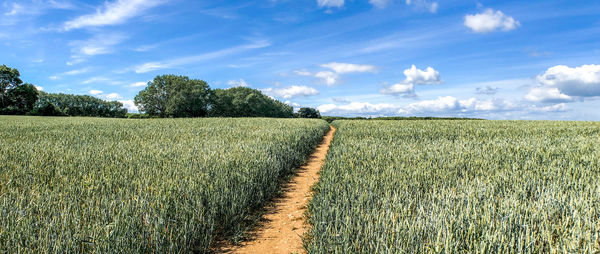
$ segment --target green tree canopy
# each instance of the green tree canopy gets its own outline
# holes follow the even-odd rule
[[[26,83],[22,85],[17,86],[9,90],[6,94],[9,102],[6,108],[9,113],[16,114],[25,114],[29,112],[33,109],[34,105],[38,99],[38,91],[34,85]]]
[[[288,118],[293,116],[293,108],[290,106],[265,95],[261,91],[245,87],[235,87],[227,89],[215,89],[210,112],[210,116],[219,117],[271,117]]]
[[[23,83],[20,78],[20,74],[18,70],[14,68],[7,67],[5,64],[0,67],[0,110],[4,109],[10,105],[11,101],[8,97],[8,92],[14,88],[22,84]]]
[[[124,109],[122,103],[117,101],[105,101],[88,95],[56,94],[41,92],[32,114],[47,115],[89,116],[98,117],[115,117],[120,118],[125,117],[127,113],[127,109]]]
[[[134,102],[141,111],[151,116],[170,117],[202,117],[206,116],[210,105],[211,91],[205,81],[192,79],[185,76],[168,75],[156,76],[153,81],[149,82],[147,87],[143,90],[135,97]]]
[[[320,118],[321,116],[319,111],[313,108],[305,107],[301,108],[300,108],[298,112],[298,116],[301,118]]]

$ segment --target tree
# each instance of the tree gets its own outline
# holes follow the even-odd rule
[[[134,100],[135,105],[143,112],[151,116],[168,117],[206,117],[210,104],[210,100],[212,92],[206,82],[201,80],[190,79],[185,76],[165,75],[155,77],[153,81],[149,82],[146,88],[138,93]]]
[[[17,86],[13,88],[6,93],[6,97],[9,102],[6,110],[13,114],[25,114],[29,112],[33,109],[34,105],[38,99],[38,91],[34,85],[26,83],[26,84]]]
[[[215,117],[270,117],[289,118],[293,116],[293,108],[290,106],[265,95],[261,91],[245,87],[235,87],[227,89],[217,89],[213,91],[212,104],[209,115]]]
[[[300,110],[298,112],[299,117],[302,118],[321,118],[320,112],[317,110],[313,108],[303,107],[305,108],[300,108]]]
[[[43,104],[38,107],[36,107],[31,111],[31,115],[42,116],[65,116],[65,115],[58,107],[53,104],[49,102],[44,102]]]
[[[116,101],[106,101],[87,95],[55,94],[40,92],[40,95],[32,113],[38,115],[57,115],[80,116],[105,117],[111,117],[124,118],[127,113],[127,109],[123,108],[123,103]],[[41,112],[47,112],[42,114]]]
[[[13,68],[7,67],[5,64],[0,67],[0,110],[4,109],[8,107],[11,101],[8,97],[7,93],[14,88],[22,84],[22,80],[20,78],[20,74],[18,70]]]

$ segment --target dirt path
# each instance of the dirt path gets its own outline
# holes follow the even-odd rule
[[[216,251],[220,253],[301,253],[305,252],[302,246],[302,236],[308,228],[304,215],[309,200],[311,195],[311,187],[317,182],[319,177],[318,173],[322,167],[336,128],[331,127],[330,131],[325,135],[323,140],[310,156],[307,162],[297,170],[297,174],[293,176],[289,183],[283,186],[283,195],[277,198],[266,207],[266,212],[259,223],[256,230],[250,233],[251,240],[244,242],[239,246],[221,246]]]

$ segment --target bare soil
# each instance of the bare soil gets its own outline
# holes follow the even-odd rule
[[[322,142],[320,143],[304,165],[297,169],[296,174],[291,178],[289,182],[283,185],[283,193],[280,197],[276,198],[265,207],[264,214],[256,227],[249,234],[249,240],[245,241],[238,245],[227,243],[219,244],[214,251],[220,253],[305,253],[303,246],[302,237],[309,228],[305,215],[306,208],[311,196],[311,187],[319,180],[319,173],[324,163],[331,142],[336,129],[331,127],[330,131],[325,135]]]

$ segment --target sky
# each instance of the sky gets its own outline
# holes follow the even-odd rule
[[[541,0],[519,1],[425,0],[264,0],[260,1],[146,0],[0,0],[0,63],[19,70],[23,80],[47,92],[91,95],[102,99],[121,101],[130,112],[138,112],[132,100],[156,75],[173,74],[204,80],[213,88],[251,87],[295,107],[315,107],[325,116],[431,116],[474,117],[490,119],[574,120],[600,121],[600,1],[559,1]]]

